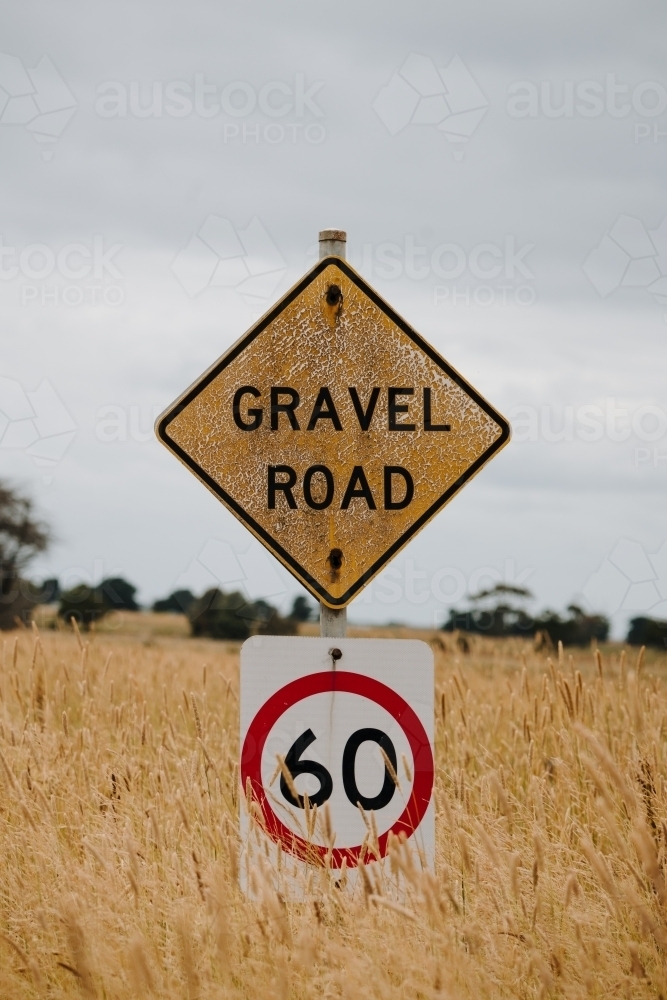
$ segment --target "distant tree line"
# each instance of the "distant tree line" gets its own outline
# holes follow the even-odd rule
[[[58,605],[57,616],[68,623],[74,621],[85,630],[112,611],[139,611],[135,586],[121,577],[107,578],[93,586],[83,583],[62,591],[57,578],[46,579],[40,585],[26,578],[25,570],[35,556],[45,551],[51,540],[50,530],[36,515],[33,502],[14,488],[0,481],[0,630],[7,630],[29,621],[36,605]],[[296,634],[298,623],[310,619],[314,609],[303,595],[295,597],[290,615],[283,618],[275,607],[262,600],[249,601],[237,591],[229,594],[214,587],[197,599],[189,590],[176,590],[167,599],[156,601],[153,610],[185,613],[193,635],[232,639],[244,639],[252,634]]]
[[[226,593],[217,588],[211,588],[198,598],[188,589],[176,590],[166,598],[153,602],[152,611],[160,613],[178,613],[186,615],[193,636],[242,641],[254,634],[291,635],[298,633],[298,622],[308,620],[313,610],[303,596],[296,597],[289,615],[283,618],[274,606],[261,599],[250,601],[240,592]],[[93,587],[82,584],[59,594],[58,615],[68,623],[74,619],[81,628],[86,629],[112,611],[140,611],[135,598],[136,588],[122,578],[110,578]]]
[[[520,636],[529,637],[542,636],[546,642],[555,645],[560,641],[566,646],[586,646],[593,640],[604,642],[608,638],[610,625],[606,616],[598,614],[588,614],[576,604],[569,605],[566,617],[547,610],[536,616],[529,614],[523,604],[533,596],[526,588],[499,583],[492,588],[474,595],[471,600],[472,607],[465,611],[451,610],[447,621],[443,627],[445,631],[458,631],[494,637]]]
[[[78,625],[85,629],[112,611],[136,611],[141,610],[135,598],[136,588],[123,578],[115,577],[103,580],[98,586],[92,586],[82,583],[70,589],[60,593],[58,615],[66,621],[76,620]]]
[[[501,583],[472,597],[470,609],[463,611],[452,609],[443,629],[450,632],[455,631],[494,637],[517,636],[540,638],[548,645],[556,646],[560,640],[566,646],[588,646],[592,640],[603,642],[609,638],[610,623],[605,615],[587,613],[576,604],[571,604],[563,615],[547,610],[537,615],[528,614],[524,604],[533,596],[526,588]],[[667,622],[646,617],[637,617],[630,620],[626,642],[630,645],[667,649]]]
[[[194,636],[206,636],[219,639],[243,640],[254,634],[293,635],[297,633],[299,623],[310,620],[315,609],[302,594],[295,597],[291,611],[287,617],[282,617],[276,608],[264,600],[248,601],[240,592],[225,593],[218,588],[211,588],[198,598],[188,590],[177,590],[166,598],[154,602],[152,610],[156,612],[180,612],[186,615],[190,623],[191,631]]]
[[[139,611],[135,586],[120,577],[107,578],[93,587],[83,583],[62,592],[58,580],[53,577],[37,584],[26,577],[25,572],[30,561],[47,549],[51,539],[50,529],[37,516],[32,501],[14,488],[0,481],[0,630],[7,630],[29,621],[36,605],[57,603],[59,617],[65,621],[75,620],[84,630],[112,611]],[[604,615],[587,613],[575,604],[568,606],[566,616],[548,610],[534,617],[526,611],[525,604],[532,596],[527,589],[506,584],[498,584],[491,589],[475,595],[468,610],[451,610],[443,629],[496,637],[541,635],[555,645],[560,641],[565,645],[588,645],[592,639],[602,643],[609,637],[609,621]],[[240,592],[225,593],[217,588],[211,588],[198,598],[187,589],[181,589],[154,603],[152,611],[186,614],[193,635],[225,639],[244,639],[253,634],[296,634],[299,624],[313,618],[316,610],[304,595],[297,596],[288,615],[284,618],[275,607],[263,600],[248,601]],[[630,644],[667,649],[667,622],[646,617],[636,617],[631,620],[626,641]]]

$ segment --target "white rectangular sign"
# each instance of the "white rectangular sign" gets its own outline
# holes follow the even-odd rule
[[[240,778],[246,803],[241,806],[241,830],[244,847],[243,883],[249,885],[250,869],[266,851],[291,880],[325,866],[352,883],[360,860],[369,865],[383,863],[392,835],[410,842],[420,864],[433,868],[435,845],[433,789],[434,783],[434,666],[431,648],[423,641],[256,636],[247,640],[241,649]],[[249,819],[248,808],[258,822]]]

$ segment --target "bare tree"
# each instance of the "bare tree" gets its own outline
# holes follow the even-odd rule
[[[51,537],[48,527],[36,517],[33,502],[9,485],[0,482],[0,629],[10,629],[16,626],[16,618],[23,619],[33,602],[30,598],[29,587],[22,579],[22,573],[34,556],[46,549]]]

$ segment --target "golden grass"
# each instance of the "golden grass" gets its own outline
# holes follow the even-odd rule
[[[344,998],[665,997],[667,802],[665,655],[649,654],[638,672],[635,652],[607,646],[599,657],[586,650],[548,660],[520,641],[473,640],[470,655],[459,657],[454,637],[432,634],[437,666],[437,873],[418,873],[397,850],[393,862],[407,885],[401,903],[385,895],[369,864],[352,896],[335,888],[322,871],[307,902],[286,904],[258,874],[259,901],[249,901],[237,890],[238,651],[231,645],[158,637],[142,642],[125,635],[21,632],[5,636],[0,674],[0,998],[36,997],[163,998]]]

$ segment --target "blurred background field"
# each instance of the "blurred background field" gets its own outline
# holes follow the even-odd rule
[[[141,639],[172,638],[191,638],[190,622],[185,614],[123,611],[113,611],[90,627],[93,634],[107,637],[115,635],[137,637]],[[419,638],[427,641],[441,639],[446,642],[446,638],[439,629],[415,629],[398,624],[381,627],[348,626],[348,637],[411,638]],[[39,629],[54,629],[68,634],[72,631],[58,617],[56,605],[44,605],[36,607],[33,616]],[[319,622],[298,622],[296,634],[319,636]],[[238,648],[240,643],[231,643],[230,648]],[[213,643],[213,647],[217,649],[218,643]]]
[[[609,644],[596,649],[538,651],[527,640],[478,637],[403,629],[359,630],[365,634],[426,638],[436,659],[436,874],[420,871],[397,850],[390,860],[406,889],[400,904],[387,896],[380,866],[372,862],[352,893],[335,888],[324,869],[317,872],[304,902],[286,902],[260,870],[255,873],[257,899],[247,900],[237,889],[238,869],[238,643],[189,638],[181,618],[127,613],[113,630],[96,628],[80,637],[67,626],[4,633],[0,675],[0,997],[208,998],[423,997],[654,997],[667,995],[664,957],[667,941],[665,858],[667,842],[666,655]]]

